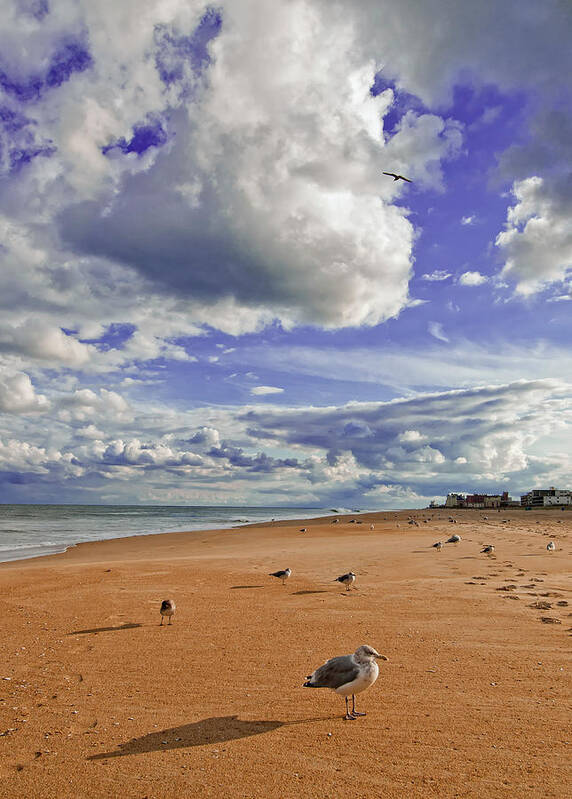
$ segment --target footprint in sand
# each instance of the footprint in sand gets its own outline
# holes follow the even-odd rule
[[[551,603],[544,601],[536,601],[527,606],[534,609],[543,610],[550,610],[552,607]]]

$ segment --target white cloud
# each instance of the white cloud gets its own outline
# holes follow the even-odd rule
[[[442,323],[434,321],[430,321],[428,324],[428,331],[430,335],[439,340],[448,343],[450,342],[450,340],[445,333]]]
[[[513,190],[517,204],[509,208],[505,228],[496,238],[496,244],[505,262],[500,276],[516,283],[516,291],[527,296],[543,289],[547,284],[564,280],[572,266],[572,232],[570,224],[570,217],[572,210],[572,195],[565,181],[556,181],[555,185],[549,186],[541,177],[531,177],[514,183]]]
[[[83,344],[70,335],[65,334],[60,328],[40,321],[29,320],[21,325],[14,327],[0,325],[0,352],[17,355],[30,359],[51,364],[60,364],[72,367],[80,367],[86,364],[96,351],[94,346]]]
[[[453,277],[451,273],[444,270],[435,270],[431,273],[423,274],[421,279],[426,281],[433,282],[443,281],[449,279],[447,278]]]
[[[34,413],[46,411],[49,407],[49,403],[46,397],[41,394],[37,394],[29,376],[23,373],[7,374],[2,375],[0,371],[0,412],[9,413]]]
[[[398,436],[398,440],[403,443],[411,443],[418,442],[425,439],[425,436],[416,430],[407,430]]]
[[[483,284],[483,283],[487,282],[488,278],[477,271],[467,271],[459,276],[458,283],[463,286],[478,286]]]
[[[281,393],[285,392],[283,388],[270,386],[256,386],[251,389],[250,392],[253,395],[268,395]]]

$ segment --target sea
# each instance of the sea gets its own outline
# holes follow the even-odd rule
[[[148,534],[239,527],[244,524],[275,520],[306,519],[331,514],[335,509],[295,507],[164,506],[120,505],[66,505],[0,504],[0,562],[19,560],[63,552],[70,547],[79,543]]]

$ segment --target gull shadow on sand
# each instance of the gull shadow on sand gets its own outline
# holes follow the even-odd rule
[[[314,594],[327,593],[329,592],[324,589],[321,589],[317,590],[302,590],[294,592],[292,592],[292,595],[305,595]]]
[[[303,719],[284,722],[276,720],[259,720],[249,721],[239,719],[237,715],[207,718],[196,722],[147,734],[123,744],[119,744],[115,751],[97,754],[85,758],[91,761],[170,750],[217,744],[270,732],[283,726],[332,720],[332,716]]]
[[[144,626],[140,623],[126,623],[121,625],[115,626],[103,627],[90,629],[86,629],[74,631],[67,634],[68,636],[84,634],[96,633],[108,631],[114,631],[132,629]]]
[[[238,585],[236,586],[232,586],[231,585],[230,590],[249,589],[263,588],[265,586],[261,585]]]
[[[277,721],[264,721],[258,720],[252,721],[240,720],[237,715],[207,718],[200,721],[158,731],[134,739],[124,744],[120,744],[117,750],[88,757],[87,760],[96,760],[168,750],[216,744],[270,732],[282,726],[285,722]]]

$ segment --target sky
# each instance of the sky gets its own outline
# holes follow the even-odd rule
[[[419,507],[453,492],[522,493],[534,487],[572,488],[572,321],[572,7],[567,0],[481,0],[227,0],[214,4],[193,0],[0,0],[0,502],[348,507],[361,509]],[[396,181],[382,172],[401,173],[412,182]]]

